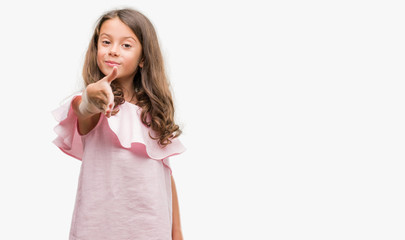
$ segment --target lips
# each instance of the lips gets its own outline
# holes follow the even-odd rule
[[[105,63],[109,66],[114,67],[115,66],[119,66],[120,64],[116,62],[112,61],[105,61]]]

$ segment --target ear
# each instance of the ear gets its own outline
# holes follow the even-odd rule
[[[142,58],[138,65],[139,65],[140,68],[143,68],[144,62],[144,58]]]

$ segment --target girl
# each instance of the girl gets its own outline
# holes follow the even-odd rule
[[[130,9],[109,11],[99,19],[86,54],[83,70],[85,88],[82,93],[76,96],[53,112],[59,123],[55,128],[58,137],[53,141],[63,152],[82,161],[75,204],[70,231],[70,240],[132,240],[136,239],[157,240],[182,239],[177,194],[168,158],[186,150],[178,138],[181,131],[174,121],[174,110],[172,97],[164,69],[163,60],[154,28],[150,21],[140,12]]]

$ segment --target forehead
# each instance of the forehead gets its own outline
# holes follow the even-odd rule
[[[136,39],[137,40],[136,36],[132,30],[124,23],[118,18],[115,18],[107,20],[101,25],[100,31],[100,35],[105,34],[111,37],[116,38],[124,38],[131,37]]]

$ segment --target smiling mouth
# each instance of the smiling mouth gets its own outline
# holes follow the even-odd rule
[[[109,61],[105,61],[106,64],[111,67],[118,66],[121,64],[115,62]]]

